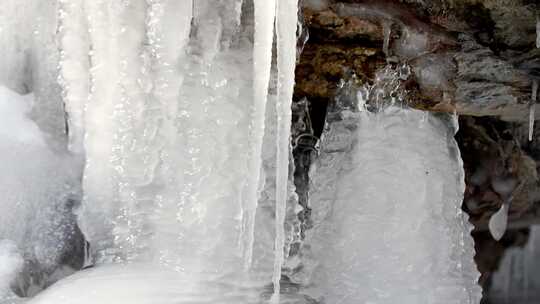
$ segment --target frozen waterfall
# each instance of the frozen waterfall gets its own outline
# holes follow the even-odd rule
[[[0,210],[0,303],[68,304],[207,303],[239,304],[278,303],[394,303],[478,303],[469,227],[459,207],[463,191],[463,174],[459,151],[453,139],[455,128],[449,119],[390,106],[379,113],[344,110],[338,121],[330,123],[313,176],[311,203],[316,226],[308,231],[299,255],[290,257],[291,242],[299,242],[299,207],[291,178],[291,127],[298,14],[298,0],[57,0],[53,1],[13,0],[0,7],[0,118],[4,127],[0,132]],[[290,259],[300,259],[301,271],[283,270]],[[80,260],[68,260],[76,252]]]
[[[340,120],[330,124],[322,143],[322,153],[312,172],[311,207],[313,211],[314,228],[308,232],[305,246],[307,259],[305,272],[298,275],[316,285],[311,291],[315,298],[322,298],[327,303],[352,303],[463,304],[479,303],[481,291],[479,286],[475,286],[478,276],[473,260],[474,253],[469,223],[461,210],[464,188],[464,175],[459,151],[453,137],[455,130],[451,120],[414,110],[390,107],[378,113],[362,112],[343,112]]]

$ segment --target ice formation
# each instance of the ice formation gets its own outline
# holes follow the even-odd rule
[[[156,264],[156,278],[166,279],[178,273],[177,283],[190,278],[203,297],[205,284],[217,286],[224,276],[241,290],[253,285],[274,282],[274,301],[279,301],[281,271],[288,239],[285,227],[289,186],[290,113],[296,56],[297,1],[172,1],[166,0],[117,2],[103,1],[60,1],[51,6],[57,10],[43,17],[48,29],[55,25],[56,36],[42,35],[56,38],[44,45],[54,48],[58,54],[43,61],[57,64],[59,72],[40,79],[40,83],[59,79],[58,94],[65,105],[69,151],[75,155],[84,155],[86,161],[83,180],[84,197],[78,214],[80,226],[91,245],[90,250],[96,269],[79,274],[77,279],[62,282],[37,299],[37,303],[55,303],[56,289],[65,295],[75,294],[72,301],[97,301],[81,296],[82,280],[93,294],[99,293],[94,273],[105,282],[108,276],[146,277],[145,272]],[[256,213],[262,188],[272,188],[275,196],[267,198],[275,205],[263,204],[264,210]],[[273,165],[263,161],[263,141],[271,141],[276,154]],[[29,0],[12,8],[8,6],[3,17],[25,8],[33,16],[36,5]],[[240,300],[234,295],[217,300],[209,295],[200,300],[225,303],[251,303],[256,300]],[[28,48],[39,55],[43,50],[24,40],[14,45]],[[277,39],[276,70],[272,70],[274,32]],[[3,66],[7,79],[22,72]],[[8,84],[24,92],[26,80],[21,80],[21,84]],[[272,185],[263,185],[268,174],[276,179]],[[50,170],[28,163],[37,171],[50,174]],[[173,296],[164,301],[178,301],[182,296]],[[18,40],[13,26],[6,29]],[[167,286],[153,292],[167,294]],[[38,91],[35,95],[38,101],[45,97]],[[267,113],[278,115],[276,119],[268,119]],[[272,104],[275,111],[268,112],[267,104]],[[130,262],[134,268],[120,266]],[[46,155],[32,158],[41,161]],[[185,288],[184,298],[191,294]],[[151,302],[151,297],[139,301]]]
[[[137,0],[125,1],[87,0],[25,1],[8,2],[0,8],[0,48],[6,55],[0,62],[0,83],[8,88],[0,87],[0,119],[11,127],[0,130],[0,191],[4,196],[0,208],[0,304],[17,300],[9,287],[30,261],[37,261],[48,275],[61,278],[54,269],[78,230],[72,217],[76,206],[79,226],[90,244],[89,268],[59,282],[28,302],[43,304],[74,303],[162,303],[307,303],[303,294],[292,300],[281,282],[291,243],[299,240],[298,206],[290,181],[291,107],[296,59],[297,0]],[[416,111],[391,106],[377,114],[356,109],[342,112],[342,120],[331,124],[318,168],[314,172],[313,208],[318,225],[308,234],[304,276],[314,279],[305,285],[317,287],[307,292],[330,303],[353,303],[373,301],[380,303],[475,303],[477,296],[468,228],[459,208],[463,190],[463,172],[451,125],[447,120]],[[400,23],[401,11],[371,3],[367,12]],[[411,31],[408,39],[421,49],[428,44],[427,37]],[[329,1],[309,1],[311,5],[327,7]],[[385,49],[389,49],[390,24]],[[55,280],[34,288],[36,292]],[[78,187],[82,176],[83,198]],[[26,225],[15,225],[23,217]],[[287,275],[300,275],[289,269]],[[81,158],[85,160],[83,176]]]
[[[515,303],[531,304],[540,302],[540,281],[537,274],[540,270],[540,226],[533,226],[530,232],[528,244],[523,248],[511,248],[505,254],[498,270],[493,276],[491,290],[489,296],[489,300],[494,303],[506,304]]]
[[[298,1],[278,1],[277,6],[276,25],[277,47],[277,101],[276,105],[277,121],[277,148],[276,193],[276,240],[275,244],[276,256],[274,266],[273,280],[274,286],[273,303],[279,304],[281,269],[284,262],[285,234],[285,224],[288,195],[290,145],[292,113],[291,113],[296,61],[296,31],[291,31],[291,29],[296,28],[298,11]]]
[[[303,251],[306,257],[303,270],[294,278],[300,282],[311,282],[310,296],[328,303],[411,303],[471,304],[479,302],[481,294],[480,287],[476,285],[478,273],[473,262],[474,249],[470,233],[471,227],[461,209],[464,189],[464,173],[458,147],[454,139],[457,124],[448,117],[403,108],[397,103],[390,100],[376,113],[366,111],[362,104],[367,100],[374,101],[361,90],[352,105],[347,107],[341,100],[341,110],[330,114],[330,122],[323,136],[320,157],[311,173],[312,182],[310,198],[314,228],[308,232]],[[380,87],[393,87],[387,84],[363,89],[376,96],[397,96],[389,92],[380,92]]]
[[[12,242],[8,240],[0,240],[0,302],[4,302],[11,301],[16,299],[16,297],[11,290],[10,285],[15,279],[16,276],[22,267],[23,259],[19,252],[18,253],[17,245]]]
[[[78,232],[75,226],[75,218],[72,214],[72,200],[76,200],[79,194],[78,183],[78,161],[71,156],[53,151],[46,143],[44,135],[28,116],[34,100],[32,95],[22,96],[4,87],[0,87],[0,119],[6,126],[0,131],[0,154],[2,158],[0,165],[0,190],[2,197],[0,204],[0,240],[10,241],[25,259],[37,265],[46,273],[53,272],[68,247],[73,246],[73,237]],[[35,284],[40,284],[36,278]]]
[[[536,47],[539,48],[540,48],[540,16],[537,17],[536,28],[537,36],[536,43]]]
[[[499,210],[494,214],[492,216],[489,221],[489,229],[491,234],[495,240],[499,241],[503,236],[506,231],[508,219],[509,206],[509,202],[504,202]]]
[[[535,120],[535,113],[536,103],[538,91],[538,81],[537,79],[533,79],[532,90],[532,95],[529,108],[529,131],[528,135],[529,141],[532,141],[533,139]]]

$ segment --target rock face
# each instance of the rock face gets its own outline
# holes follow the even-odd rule
[[[508,121],[525,120],[528,110],[527,104],[531,97],[532,79],[540,66],[535,65],[539,55],[530,53],[536,46],[536,16],[540,9],[533,1],[515,0],[455,0],[433,1],[392,1],[350,0],[346,1],[306,1],[304,12],[305,23],[309,29],[310,37],[297,67],[297,85],[295,93],[298,98],[305,97],[326,102],[333,96],[339,80],[349,73],[355,73],[361,81],[373,81],[374,72],[388,61],[406,61],[412,66],[416,77],[409,85],[411,105],[418,108],[437,111],[456,111],[461,114],[479,116],[498,116]]]

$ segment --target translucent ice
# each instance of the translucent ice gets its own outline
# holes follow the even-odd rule
[[[537,17],[536,28],[537,36],[536,43],[536,47],[539,48],[540,48],[540,17]]]
[[[532,141],[533,139],[535,120],[535,113],[536,103],[538,91],[538,86],[539,80],[537,79],[533,79],[532,91],[532,95],[529,107],[529,135],[529,141]]]
[[[78,199],[79,165],[75,158],[63,152],[53,152],[45,142],[44,135],[33,121],[27,118],[34,100],[32,95],[21,96],[5,87],[0,87],[0,120],[3,126],[0,132],[0,191],[2,198],[0,205],[0,239],[7,239],[12,241],[26,261],[31,261],[36,267],[34,274],[43,271],[49,274],[57,267],[65,252],[77,244],[78,231],[75,226],[75,217],[71,214],[73,206]],[[35,284],[44,284],[41,279],[33,278]]]
[[[498,269],[494,274],[492,278],[492,285],[490,289],[489,296],[490,302],[497,303],[538,303],[540,300],[540,281],[538,277],[538,271],[540,271],[540,226],[532,226],[530,232],[528,244],[522,248],[511,248],[506,251]]]
[[[390,106],[377,113],[343,111],[339,119],[330,123],[321,143],[322,153],[311,174],[313,182],[310,201],[315,228],[307,232],[304,279],[317,286],[309,291],[311,295],[328,303],[353,303],[474,304],[480,301],[480,287],[476,285],[478,274],[473,261],[474,248],[470,234],[471,227],[461,209],[464,189],[464,173],[458,148],[454,139],[455,125],[451,118]]]
[[[251,121],[251,126],[253,142],[251,146],[249,158],[249,171],[252,178],[247,181],[248,185],[246,188],[247,204],[244,208],[244,219],[243,238],[245,250],[245,268],[250,268],[252,260],[256,212],[259,197],[261,177],[262,155],[262,148],[265,129],[265,119],[268,93],[272,62],[271,59],[274,36],[274,30],[276,10],[276,1],[264,0],[254,0],[254,17],[256,21],[254,28],[254,48],[253,52],[254,64],[254,104]]]
[[[278,0],[277,5],[276,27],[277,47],[277,101],[276,105],[277,121],[277,156],[276,164],[277,168],[276,173],[276,226],[275,259],[273,279],[274,285],[273,303],[279,303],[281,273],[281,269],[284,261],[285,233],[285,223],[288,195],[289,169],[291,126],[292,115],[291,110],[294,86],[294,80],[296,61],[296,31],[292,31],[291,28],[296,28],[298,19],[298,1],[294,0]]]
[[[508,219],[509,206],[506,201],[497,212],[493,214],[489,221],[489,229],[491,234],[495,240],[499,241],[503,236],[506,231]]]

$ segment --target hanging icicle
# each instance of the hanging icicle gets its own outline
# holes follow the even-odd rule
[[[254,236],[256,212],[259,196],[259,185],[261,177],[262,153],[263,138],[265,131],[265,117],[271,66],[272,49],[274,30],[276,0],[255,0],[254,7],[255,20],[254,47],[254,82],[253,109],[251,121],[251,133],[252,142],[250,146],[250,155],[249,172],[252,177],[248,181],[246,200],[243,213],[244,218],[243,223],[242,240],[244,248],[244,266],[246,270],[250,267],[252,260]]]
[[[537,79],[533,79],[532,90],[532,96],[529,107],[529,130],[528,137],[529,141],[533,140],[534,129],[535,121],[535,109],[537,97],[538,87],[538,81]]]
[[[272,297],[272,303],[279,303],[280,293],[281,268],[284,260],[285,232],[284,226],[288,194],[287,188],[288,184],[290,143],[291,116],[292,116],[291,110],[294,84],[294,72],[296,64],[296,31],[290,30],[296,27],[298,19],[298,2],[295,0],[280,0],[277,4],[276,29],[277,45],[277,65],[278,69],[277,98],[276,111],[278,116],[277,149],[276,197],[276,225],[275,256],[273,280],[274,288],[274,293]]]

